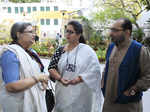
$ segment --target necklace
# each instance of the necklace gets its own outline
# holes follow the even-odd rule
[[[69,52],[67,52],[67,59],[66,63],[65,70],[69,72],[75,72],[76,68],[76,60],[79,46],[79,44],[76,49],[74,63],[73,64],[69,63]]]

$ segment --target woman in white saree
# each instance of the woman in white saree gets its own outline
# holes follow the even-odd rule
[[[63,47],[58,48],[55,53],[52,57],[49,66],[49,70],[50,76],[56,80],[57,80],[56,84],[55,89],[56,102],[54,112],[100,112],[101,110],[101,86],[100,82],[101,78],[100,65],[97,57],[96,54],[93,49],[89,46],[85,44],[84,38],[82,34],[83,33],[82,26],[79,22],[75,21],[72,21],[68,23],[66,30],[66,37],[68,44]]]
[[[0,52],[0,71],[1,69],[0,78],[1,76],[0,81],[3,84],[0,84],[0,103],[4,112],[47,112],[45,98],[45,93],[42,89],[46,88],[47,83],[48,79],[48,75],[43,74],[42,72],[43,68],[42,64],[36,55],[30,48],[34,41],[34,38],[35,34],[30,23],[18,22],[12,26],[11,30],[12,44],[10,45],[3,46],[2,50]]]

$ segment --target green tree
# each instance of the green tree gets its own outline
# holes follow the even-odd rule
[[[88,18],[81,16],[80,18],[83,26],[85,38],[87,40],[89,40],[93,32],[92,24],[92,20],[91,22]]]
[[[150,1],[148,0],[140,0],[140,2],[144,5],[147,10],[150,10]]]
[[[27,3],[36,2],[40,2],[40,0],[9,0],[10,2],[21,3]]]
[[[11,43],[9,42],[11,41],[10,34],[10,28],[11,24],[7,25],[9,24],[5,24],[6,22],[7,21],[3,21],[0,25],[0,45],[5,44]]]
[[[127,17],[131,20],[133,21],[133,19],[122,10],[118,10],[117,8],[113,7],[105,7],[104,10],[101,10],[93,14],[93,21],[95,22],[94,25],[95,25],[97,29],[106,30],[108,26],[108,24],[109,24],[113,21],[111,20],[115,20],[121,17]]]
[[[107,0],[101,1],[103,0],[98,0],[98,2],[96,4],[97,8],[98,6],[98,11],[95,15],[96,20],[99,15],[102,18],[100,19],[104,18],[103,21],[113,20],[121,17],[126,17],[130,18],[137,28],[137,29],[141,29],[140,28],[137,22],[136,22],[140,14],[145,10],[147,9],[145,8],[143,8],[143,4],[138,0]]]
[[[141,42],[143,39],[144,34],[142,29],[140,27],[138,23],[137,22],[138,19],[142,12],[144,12],[146,10],[146,6],[145,8],[144,5],[139,1],[141,0],[102,0],[104,1],[100,0],[97,0],[97,2],[95,2],[95,6],[97,7],[97,12],[93,14],[93,20],[98,23],[98,21],[101,27],[98,29],[101,29],[105,31],[106,28],[107,30],[108,24],[109,24],[114,20],[119,19],[117,18],[125,17],[129,18],[136,27],[136,29],[134,29],[133,33],[134,35],[132,36],[136,36],[133,38],[136,39],[136,40]]]

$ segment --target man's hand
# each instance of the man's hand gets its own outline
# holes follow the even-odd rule
[[[134,86],[132,86],[132,87],[124,92],[124,95],[127,96],[132,96],[136,94],[137,90],[138,89]]]
[[[104,78],[102,78],[101,81],[101,88],[105,87],[104,86]]]

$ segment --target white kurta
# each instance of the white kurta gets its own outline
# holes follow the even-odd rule
[[[5,112],[47,112],[46,104],[45,99],[45,92],[43,91],[39,88],[40,84],[39,83],[24,91],[23,92],[13,93],[8,92],[5,88],[5,84],[2,79],[3,78],[0,78],[3,83],[1,84],[0,85],[0,104],[1,104],[4,111]],[[7,45],[9,46],[4,46],[2,50],[0,52],[0,56],[3,55],[1,54],[7,50],[9,50],[16,54],[17,57],[20,63],[20,78],[22,79],[30,77],[41,74],[40,71],[40,67],[39,69],[38,63],[37,63],[26,53],[24,49],[17,45]],[[2,75],[1,72],[0,75]]]
[[[83,80],[83,82],[76,85],[63,86],[60,82],[57,82],[55,89],[56,100],[55,111],[56,112],[100,112],[101,108],[101,87],[100,82],[101,78],[100,65],[97,57],[96,54],[92,48],[87,45],[83,44],[80,43],[78,46],[68,53],[68,52],[63,53],[58,63],[58,69],[63,78],[71,80],[78,76],[81,76]],[[68,56],[68,60],[69,64],[74,64],[75,58],[76,56],[76,71],[74,72],[69,72],[65,70],[66,62]]]

